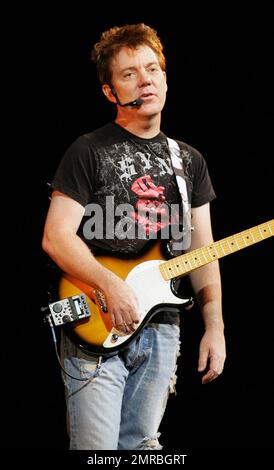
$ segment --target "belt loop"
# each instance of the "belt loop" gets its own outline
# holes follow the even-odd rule
[[[102,360],[102,356],[99,356],[97,363],[97,368],[98,370],[101,366]]]

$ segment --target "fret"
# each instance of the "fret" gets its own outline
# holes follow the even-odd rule
[[[176,268],[178,269],[180,274],[179,275],[185,274],[186,272],[185,267],[182,262],[182,256],[180,256],[177,264],[180,267]]]
[[[222,243],[216,242],[215,243],[215,247],[218,257],[218,258],[222,258],[226,253],[225,253],[221,244]]]
[[[264,239],[264,237],[259,226],[258,227],[258,228],[261,238]]]
[[[186,274],[189,270],[188,265],[188,260],[186,259],[186,255],[183,255],[182,259],[185,272]]]
[[[169,262],[168,269],[169,277],[171,274],[173,279],[174,276],[174,272],[173,274],[172,269]]]
[[[173,277],[177,277],[176,276],[173,269],[173,264],[171,260],[168,267],[169,273],[170,271],[173,275]]]
[[[269,223],[266,223],[267,226],[272,236],[274,235],[269,225]]]
[[[261,232],[262,234],[263,239],[267,238],[269,235],[266,227],[263,228],[262,226],[263,234],[260,230],[260,234]]]
[[[253,232],[251,229],[249,232],[251,236],[253,243],[256,243],[256,240],[254,239]]]
[[[169,279],[169,274],[167,270],[167,263],[161,263],[160,266],[160,270],[162,274],[165,279]]]
[[[211,245],[207,247],[208,252],[212,261],[214,261],[216,258],[217,260],[216,253],[214,254],[212,250],[213,250],[213,246]]]
[[[196,255],[199,262],[200,267],[202,264],[202,262],[199,256],[198,251],[199,250],[195,250],[197,251],[197,254]]]
[[[221,242],[219,242],[219,246],[220,246],[223,253],[223,257],[224,256],[228,253],[226,253],[223,246]]]
[[[182,269],[181,264],[179,259],[177,259],[176,262],[176,268],[178,272],[178,275],[181,275],[182,273]]]
[[[190,266],[189,265],[188,254],[187,255],[183,255],[183,261],[185,269],[185,271],[186,273],[190,271],[192,269],[188,267]]]
[[[205,259],[205,263],[202,264],[205,264],[207,263],[211,260],[207,260],[209,259],[207,258],[205,252],[205,248],[201,249],[202,254]]]
[[[247,246],[249,245],[247,243],[245,237],[242,238],[246,247]]]
[[[246,231],[243,236],[243,239],[245,243],[245,246],[249,246],[249,245],[254,243],[254,238],[251,231],[249,230],[250,231]]]
[[[229,246],[232,254],[233,253],[235,253],[233,252],[237,249],[236,248],[233,238],[229,237]]]
[[[197,267],[199,267],[199,265],[197,266],[196,259],[197,261],[197,257],[193,255],[192,258],[193,261],[196,268]]]
[[[240,250],[240,246],[238,245],[236,237],[234,235],[234,241],[238,249],[239,250]]]
[[[226,242],[227,240],[227,244],[229,248],[231,253],[233,253],[233,251],[231,245],[228,240],[227,238]]]
[[[188,259],[187,260],[190,267],[192,270],[191,260],[188,256]]]
[[[174,264],[175,268],[177,271],[177,275],[180,275],[181,273],[180,268],[179,270],[180,266],[178,263],[178,261],[174,260]]]
[[[248,246],[249,246],[247,242],[248,240],[249,239],[245,237],[247,236],[241,235],[240,240],[239,238],[239,242],[240,248],[244,248]]]
[[[243,234],[243,238],[245,245],[245,246],[249,246],[254,243],[250,236],[251,234],[251,232],[250,231],[246,231],[244,235]]]
[[[263,239],[259,230],[260,229],[255,228],[257,229],[253,231],[254,236],[255,240],[256,243],[262,240]]]
[[[256,237],[256,231],[253,229],[246,231],[242,233],[242,237],[245,242],[245,246],[249,246],[248,242],[250,242],[250,244],[257,243],[255,242],[260,241],[261,238],[260,235],[257,241]]]
[[[216,241],[212,246],[212,248],[215,252],[214,259],[217,259],[221,257],[219,254],[218,249],[218,245]]]
[[[187,273],[187,265],[186,267],[183,261],[183,256],[179,257],[182,259],[180,259],[181,269],[183,274],[186,273]]]

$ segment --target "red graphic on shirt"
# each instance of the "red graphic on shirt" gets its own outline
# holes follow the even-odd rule
[[[133,216],[137,223],[142,225],[145,229],[146,235],[157,232],[169,224],[169,218],[166,204],[164,203],[166,199],[164,193],[165,189],[162,185],[157,187],[151,180],[151,178],[148,174],[144,176],[140,177],[132,184],[131,189],[140,198],[135,205],[136,210]]]

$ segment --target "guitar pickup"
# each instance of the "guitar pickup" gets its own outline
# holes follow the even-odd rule
[[[108,310],[105,297],[103,293],[99,290],[98,289],[94,289],[93,291],[101,308],[104,313],[107,313],[108,311]]]

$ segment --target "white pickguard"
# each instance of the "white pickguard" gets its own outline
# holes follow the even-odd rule
[[[174,295],[170,287],[170,281],[164,280],[158,266],[164,261],[160,260],[149,260],[134,267],[129,273],[125,281],[131,286],[135,293],[139,302],[140,321],[139,325],[141,326],[144,318],[149,311],[155,306],[159,304],[184,304],[189,299],[181,299]],[[133,333],[127,335],[122,333],[117,335],[119,336],[114,343],[113,338],[113,334],[117,334],[117,330],[113,329],[108,336],[103,345],[106,348],[116,347],[125,342]]]

